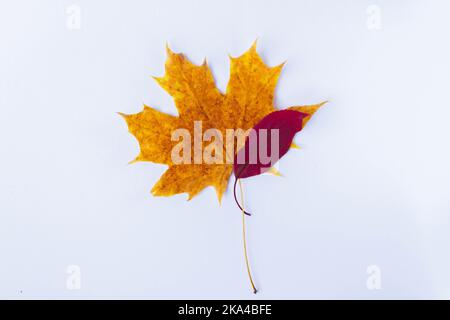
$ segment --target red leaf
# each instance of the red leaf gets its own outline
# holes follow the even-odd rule
[[[302,121],[308,114],[292,110],[282,110],[270,113],[254,126],[253,131],[246,139],[245,144],[236,154],[234,158],[234,173],[237,178],[245,178],[261,174],[265,172],[277,162],[289,149],[295,134],[302,129]],[[278,140],[277,137],[277,132],[273,130],[278,130]]]
[[[244,145],[236,154],[234,158],[234,174],[236,179],[234,189],[235,191],[237,179],[245,178],[261,174],[265,172],[277,162],[282,156],[286,154],[290,147],[295,134],[301,130],[303,120],[308,114],[292,110],[282,110],[270,113],[254,126],[253,130],[247,138]],[[236,203],[240,206],[236,198],[236,192],[234,191]]]

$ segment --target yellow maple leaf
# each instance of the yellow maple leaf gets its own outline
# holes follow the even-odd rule
[[[183,127],[192,133],[194,121],[202,121],[203,130],[213,128],[225,133],[225,129],[250,129],[266,115],[276,110],[273,104],[275,89],[283,64],[273,67],[268,67],[256,52],[256,41],[249,50],[237,58],[230,57],[230,78],[224,95],[215,86],[213,75],[206,62],[200,65],[194,65],[182,54],[176,54],[167,47],[167,59],[165,65],[165,76],[154,78],[173,98],[178,111],[178,116],[168,115],[146,105],[140,113],[128,115],[120,113],[126,120],[129,130],[139,142],[140,152],[133,162],[144,161],[167,164],[169,167],[150,191],[156,196],[169,196],[181,193],[188,193],[190,199],[209,186],[213,186],[220,201],[227,187],[228,181],[233,168],[231,163],[211,164],[204,163],[174,164],[171,158],[171,151],[177,142],[171,139],[172,131]],[[324,102],[315,105],[303,106],[295,106],[288,108],[310,114],[303,121],[303,126]],[[234,153],[239,146],[235,146]]]

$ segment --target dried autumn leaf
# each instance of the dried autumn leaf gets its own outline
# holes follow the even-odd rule
[[[188,193],[190,199],[209,186],[213,186],[220,201],[226,189],[233,167],[232,163],[210,164],[205,163],[195,164],[174,164],[171,158],[171,150],[178,142],[170,140],[174,129],[185,128],[194,136],[193,121],[202,121],[203,130],[214,128],[220,130],[225,137],[225,129],[250,129],[265,116],[275,110],[273,103],[275,87],[283,65],[268,67],[257,53],[255,42],[249,50],[237,58],[230,57],[230,78],[224,95],[216,87],[211,71],[205,61],[202,65],[193,65],[184,55],[173,53],[168,47],[164,77],[154,78],[173,98],[178,111],[178,116],[168,115],[146,105],[140,113],[128,115],[122,114],[128,125],[129,130],[138,140],[140,147],[140,154],[132,161],[147,161],[165,164],[169,167],[152,189],[152,194],[156,196],[169,196],[181,193]],[[289,107],[289,109],[305,113],[309,115],[303,119],[303,126],[323,103],[314,105]],[[236,146],[230,158],[233,158],[238,146]],[[193,149],[198,147],[192,145]]]

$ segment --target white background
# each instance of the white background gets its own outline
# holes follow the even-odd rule
[[[99,1],[0,1],[0,298],[417,298],[450,298],[449,215],[450,211],[449,124],[450,46],[448,40],[450,3],[446,1],[405,0],[341,1]],[[149,76],[163,74],[166,40],[175,51],[184,53],[197,64],[207,57],[219,88],[224,91],[228,79],[229,55],[237,56],[244,52],[257,37],[259,54],[272,66],[288,59],[275,94],[278,108],[331,100],[295,139],[303,150],[292,150],[279,165],[284,177],[260,176],[245,181],[246,199],[253,216],[248,221],[248,245],[255,278],[260,292],[255,297],[250,290],[244,264],[241,237],[241,216],[228,189],[220,207],[211,187],[188,203],[185,195],[157,199],[148,192],[166,168],[152,163],[127,164],[138,152],[138,145],[116,112],[134,113],[140,111],[144,103],[175,115],[176,111],[171,97]],[[67,8],[74,3],[81,9],[80,30],[67,28]],[[81,289],[69,291],[67,267],[76,264],[81,269]],[[381,289],[369,291],[367,267],[375,264],[381,271]],[[371,4],[381,10],[381,28],[373,30]]]

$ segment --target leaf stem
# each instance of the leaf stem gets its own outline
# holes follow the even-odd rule
[[[244,209],[244,196],[242,184],[240,180],[239,179],[239,184],[241,196],[242,209],[241,207],[242,215],[242,226],[243,244],[244,254],[247,271],[248,275],[253,291],[254,294],[257,294],[257,290],[254,284],[252,277],[249,263],[248,259],[246,241],[246,236],[245,217],[246,213]]]
[[[234,198],[236,203],[240,210],[244,212],[244,214],[249,215],[247,216],[251,216],[251,214],[245,211],[243,207],[242,208],[237,199],[236,192],[236,188],[238,180],[239,180],[239,184],[240,182],[239,177],[235,177],[234,187],[233,188]],[[241,189],[241,194],[242,192],[242,187]],[[241,184],[240,185],[241,187]]]

